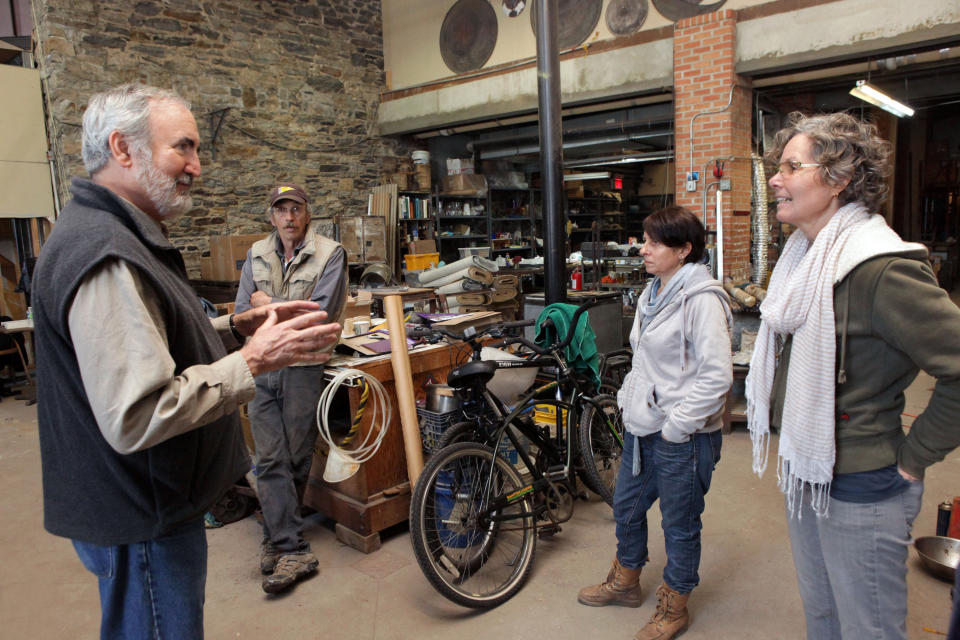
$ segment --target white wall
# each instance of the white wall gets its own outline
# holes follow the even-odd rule
[[[39,70],[0,64],[0,94],[2,101],[4,125],[0,130],[0,217],[54,217],[54,207],[51,182],[47,157],[47,143],[44,125]]]
[[[752,74],[867,54],[892,47],[907,47],[960,34],[960,0],[840,0],[739,22],[737,30],[736,68],[739,73]],[[416,131],[534,111],[537,105],[536,69],[530,68],[481,76],[467,82],[414,91],[411,95],[382,101],[378,118],[381,135]],[[673,81],[673,39],[663,39],[592,54],[588,45],[584,55],[561,61],[562,100],[564,105],[643,94],[663,94],[668,101]],[[453,76],[439,54],[439,30],[445,13],[452,3],[429,0],[383,0],[385,63],[394,90]],[[494,53],[486,67],[531,58],[535,53],[535,40],[529,24],[529,6],[519,18],[505,18],[497,0],[492,0],[497,7],[500,32]],[[737,10],[770,3],[770,10],[791,5],[780,0],[729,0],[723,8]],[[651,1],[649,14],[642,31],[671,24],[656,12]],[[586,43],[612,40],[602,13],[597,31]]]

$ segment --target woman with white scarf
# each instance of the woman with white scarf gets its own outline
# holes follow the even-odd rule
[[[761,475],[767,465],[771,425],[781,430],[776,461],[780,488],[785,494],[790,540],[807,623],[808,640],[906,638],[906,561],[912,525],[921,505],[924,470],[960,444],[960,311],[937,285],[923,245],[902,241],[877,212],[886,197],[891,145],[877,136],[876,128],[844,113],[807,117],[795,112],[777,136],[773,157],[780,170],[768,181],[777,201],[777,219],[795,226],[772,273],[746,387],[749,425],[754,447],[754,470]],[[906,435],[901,427],[904,393],[921,368],[939,380],[929,404]]]
[[[629,340],[634,352],[631,371],[624,380],[618,395],[627,435],[613,499],[618,551],[606,581],[580,590],[578,601],[589,606],[619,605],[638,608],[642,602],[639,576],[649,558],[647,547],[647,512],[659,498],[667,557],[662,583],[657,590],[656,612],[635,638],[666,640],[686,630],[689,620],[686,604],[692,589],[699,583],[701,520],[714,466],[720,459],[722,415],[726,395],[732,382],[729,299],[719,284],[699,262],[704,253],[705,231],[698,218],[688,210],[677,206],[660,210],[645,219],[642,255],[646,272],[655,277],[642,294]]]

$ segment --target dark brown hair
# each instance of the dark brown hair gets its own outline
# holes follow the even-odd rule
[[[705,244],[705,229],[699,218],[689,210],[680,206],[675,205],[666,207],[655,212],[646,218],[643,223],[643,229],[647,239],[653,240],[673,248],[683,247],[686,243],[690,243],[692,249],[685,259],[685,263],[692,263],[699,262],[703,255]]]

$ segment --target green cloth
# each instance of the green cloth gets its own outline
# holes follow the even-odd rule
[[[589,322],[588,312],[584,312],[578,320],[573,339],[566,348],[564,355],[569,365],[575,369],[592,375],[596,385],[600,386],[599,363],[599,354],[596,344],[596,336]],[[558,334],[562,338],[567,336],[574,314],[578,307],[572,304],[554,303],[545,307],[538,317],[535,341],[538,346],[547,347],[556,343]],[[541,325],[546,319],[550,319],[554,326],[546,328]]]

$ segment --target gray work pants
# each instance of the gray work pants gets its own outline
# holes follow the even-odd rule
[[[256,466],[257,488],[263,515],[264,536],[281,552],[308,549],[309,545],[302,538],[302,519],[299,508],[302,494],[307,482],[318,431],[316,424],[316,408],[324,386],[323,365],[292,367],[256,376],[256,395],[249,407],[252,433],[256,449]]]

